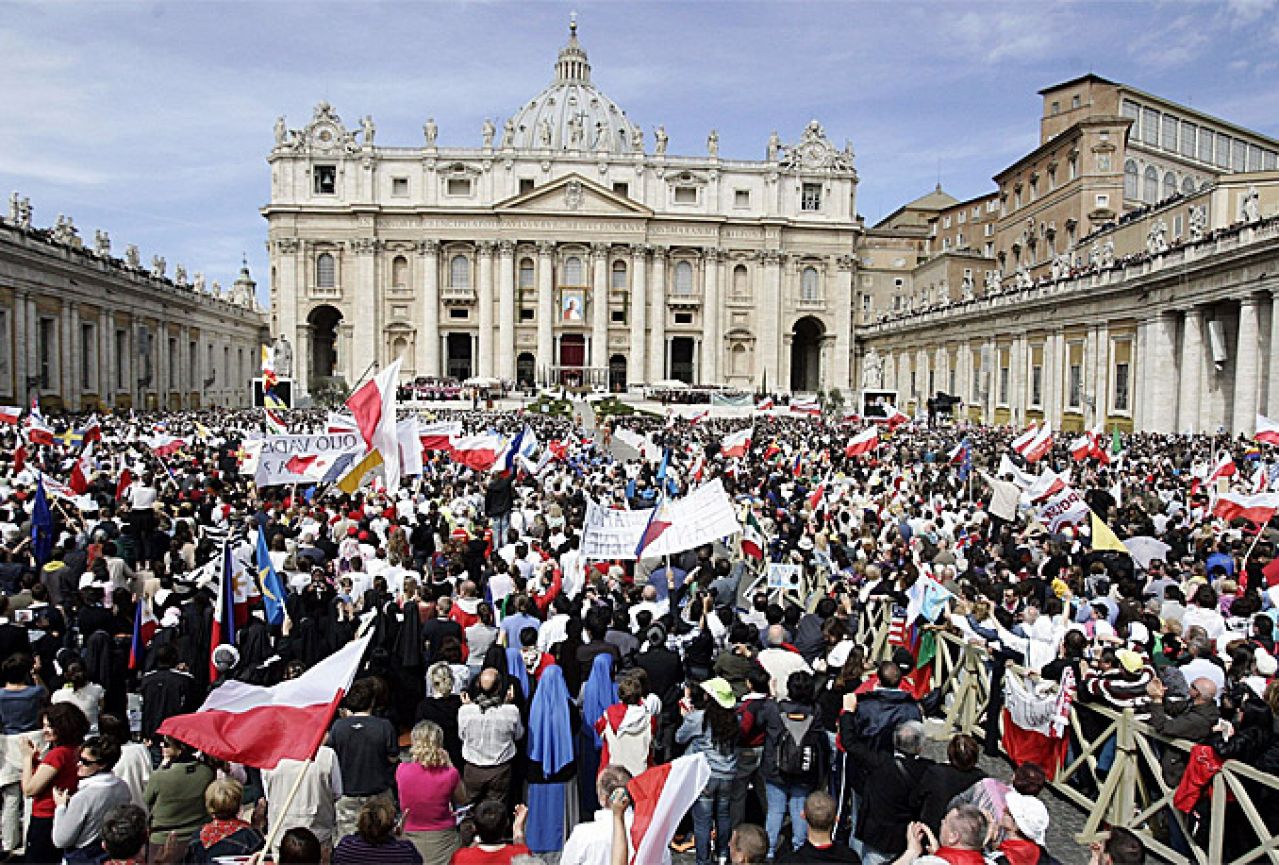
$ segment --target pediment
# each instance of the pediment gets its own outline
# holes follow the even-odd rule
[[[570,174],[522,194],[497,203],[493,209],[498,213],[538,213],[542,214],[629,217],[647,218],[653,216],[652,210],[577,174]]]

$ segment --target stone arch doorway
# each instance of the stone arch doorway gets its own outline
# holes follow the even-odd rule
[[[627,385],[627,361],[625,355],[615,354],[609,358],[609,391],[616,393],[625,392]]]
[[[819,319],[808,315],[796,321],[792,331],[790,366],[790,391],[795,392],[814,392],[819,389],[821,381],[821,346],[824,335],[824,327]]]
[[[338,329],[343,317],[341,311],[330,305],[321,305],[312,310],[307,317],[307,322],[310,328],[310,378],[317,381],[339,376],[337,347],[338,339]]]
[[[453,332],[446,335],[446,367],[448,376],[463,381],[473,376],[472,357],[472,337],[469,333]]]

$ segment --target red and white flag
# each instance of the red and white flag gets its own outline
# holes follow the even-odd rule
[[[753,427],[725,435],[721,442],[721,453],[724,458],[735,458],[745,456],[750,450],[753,434]]]
[[[747,511],[743,524],[743,531],[741,543],[742,554],[760,560],[764,558],[766,547],[763,531],[753,511]]]
[[[355,421],[354,417],[329,411],[326,421],[326,433],[334,434],[337,433],[344,433],[359,432],[359,428]]]
[[[1045,471],[1035,478],[1026,492],[1031,502],[1035,503],[1041,500],[1057,494],[1066,488],[1070,482],[1070,472],[1060,474],[1050,471]]]
[[[705,463],[705,458],[704,453],[699,453],[696,458],[690,470],[690,478],[693,484],[700,484],[704,475]]]
[[[52,446],[54,442],[54,431],[43,420],[38,414],[34,413],[28,416],[26,423],[26,437],[31,444],[48,446]]]
[[[1254,439],[1259,442],[1274,445],[1279,445],[1279,423],[1260,414],[1256,414],[1256,430],[1254,435]]]
[[[1211,485],[1219,478],[1226,478],[1234,476],[1237,472],[1237,468],[1229,452],[1222,452],[1217,461],[1212,468],[1206,478],[1205,483]]]
[[[845,448],[845,457],[849,458],[866,454],[874,450],[879,445],[878,429],[872,426],[852,438]]]
[[[371,635],[350,643],[298,677],[269,688],[230,680],[213,690],[196,713],[174,716],[164,721],[157,732],[178,739],[217,759],[237,762],[262,769],[275,768],[284,758],[303,761],[313,757],[324,738],[339,705],[349,689],[371,639]]]
[[[1072,458],[1078,462],[1082,462],[1090,456],[1095,446],[1095,441],[1089,432],[1070,441],[1069,448]]]
[[[374,377],[363,385],[347,400],[346,405],[350,408],[364,442],[370,450],[377,450],[382,457],[387,489],[393,491],[398,489],[400,481],[400,465],[395,400],[401,364],[401,359],[397,358]]]
[[[819,416],[821,413],[821,407],[819,403],[815,401],[795,401],[790,404],[789,409],[791,413],[813,416]]]
[[[132,473],[127,464],[123,465],[118,477],[115,494],[115,499],[117,502],[122,500],[133,481]]]
[[[20,417],[23,410],[21,407],[15,406],[4,405],[0,407],[0,423],[16,426],[19,422]]]
[[[710,415],[709,408],[703,409],[697,412],[689,418],[690,425],[695,425],[709,419]]]
[[[1059,720],[1064,714],[1067,718],[1075,690],[1073,672],[1067,669],[1058,693],[1041,695],[1029,689],[1015,676],[1005,676],[1005,699],[1003,744],[1008,755],[1016,767],[1032,761],[1040,766],[1050,780],[1061,767],[1066,756],[1069,740]]]
[[[184,439],[166,434],[159,434],[146,439],[145,442],[158,457],[165,458],[185,447],[187,443]]]
[[[20,441],[13,455],[13,472],[15,475],[23,471],[28,455],[25,443]]]
[[[815,511],[820,507],[824,500],[827,486],[827,482],[823,479],[807,497],[807,503],[808,507],[811,511]]]
[[[1033,423],[1019,435],[1014,438],[1010,444],[1011,448],[1018,453],[1024,455],[1026,449],[1037,436],[1039,431],[1037,423]]]
[[[1049,453],[1053,445],[1053,437],[1051,424],[1045,423],[1022,453],[1027,462],[1034,463],[1041,459]]]
[[[1212,509],[1213,515],[1229,521],[1237,519],[1245,519],[1257,525],[1264,525],[1272,519],[1279,508],[1279,493],[1266,493],[1250,496],[1234,493],[1224,493],[1217,498]]]
[[[770,411],[775,408],[775,401],[771,398],[766,398],[754,406],[754,410],[759,412]]]
[[[497,463],[498,457],[505,449],[505,440],[496,433],[487,432],[478,434],[451,439],[449,451],[454,461],[480,472],[488,471]]]
[[[451,438],[462,436],[462,424],[457,421],[441,421],[427,424],[419,423],[418,432],[422,450],[427,451],[445,451],[449,450]]]
[[[92,453],[94,446],[90,443],[75,462],[69,480],[69,486],[78,495],[84,495],[89,485],[89,478],[95,469]]]
[[[883,420],[891,431],[904,424],[910,422],[910,417],[895,406],[891,404],[884,404],[885,416]]]
[[[634,810],[633,820],[630,830],[632,852],[631,865],[645,865],[660,862],[672,839],[679,823],[697,799],[710,777],[710,767],[704,755],[700,753],[681,757],[671,762],[653,767],[633,779],[627,786]]]

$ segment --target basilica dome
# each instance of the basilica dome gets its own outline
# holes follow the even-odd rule
[[[638,152],[642,146],[641,131],[627,117],[619,106],[590,82],[590,67],[586,53],[577,39],[576,22],[572,22],[568,43],[561,49],[555,67],[555,80],[513,115],[508,122],[514,146],[522,149],[621,153]]]

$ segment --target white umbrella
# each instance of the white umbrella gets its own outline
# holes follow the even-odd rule
[[[671,390],[686,389],[690,386],[687,383],[679,380],[668,379],[658,381],[650,385],[651,388],[658,389],[667,389]]]

